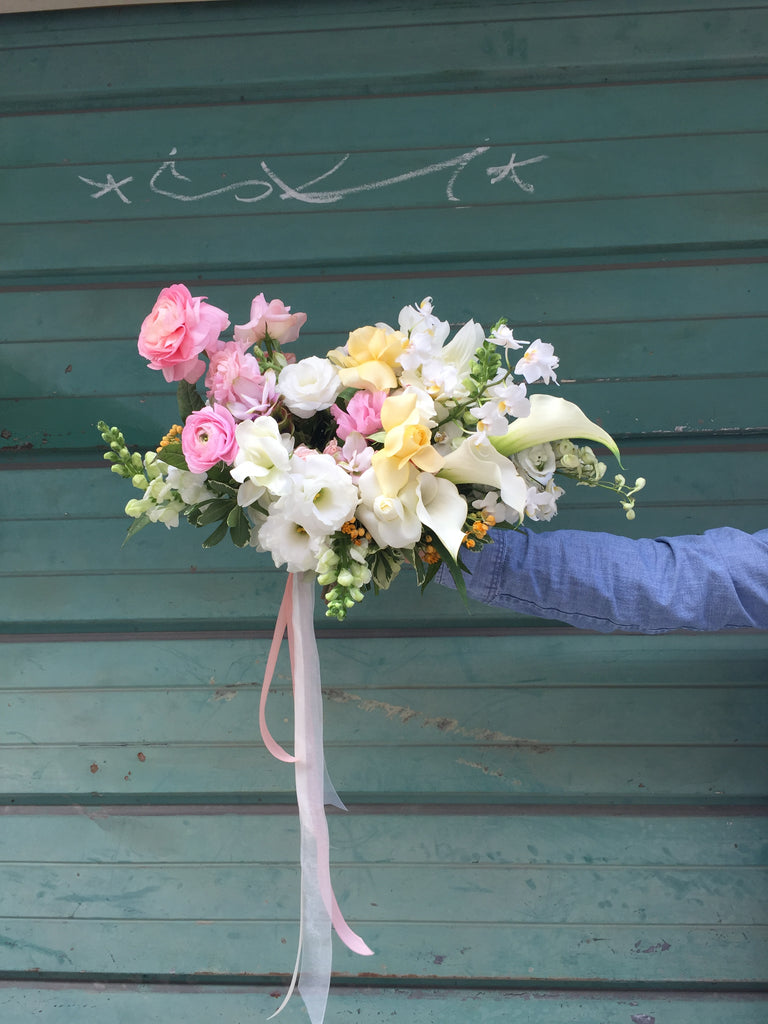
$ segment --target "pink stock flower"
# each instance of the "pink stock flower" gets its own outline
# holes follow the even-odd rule
[[[280,398],[276,385],[276,373],[268,369],[265,374],[261,373],[258,362],[254,356],[243,352],[238,342],[229,342],[220,351],[212,355],[205,381],[209,402],[226,406],[236,420],[241,421],[255,414],[264,415],[270,414]]]
[[[343,442],[352,431],[368,436],[382,429],[381,416],[381,408],[387,396],[387,391],[379,391],[371,392],[363,390],[358,390],[349,401],[345,412],[337,405],[333,405],[330,410],[337,422],[337,435]]]
[[[204,301],[204,297],[193,297],[185,285],[175,284],[162,290],[149,316],[143,321],[138,340],[138,352],[149,361],[149,368],[161,370],[167,382],[185,380],[193,384],[204,373],[205,365],[198,357],[206,349],[215,350],[218,346],[219,334],[229,326],[229,319],[224,311]]]
[[[233,462],[238,449],[235,433],[236,423],[231,413],[224,406],[206,407],[193,412],[188,416],[181,434],[182,449],[190,471],[194,473],[204,473],[220,461],[230,464]]]
[[[289,306],[285,306],[283,302],[277,299],[267,302],[262,292],[252,300],[249,322],[244,325],[236,326],[234,330],[235,341],[247,348],[262,341],[267,333],[271,339],[281,345],[289,344],[298,338],[301,327],[306,323],[307,315],[302,312],[292,314]]]

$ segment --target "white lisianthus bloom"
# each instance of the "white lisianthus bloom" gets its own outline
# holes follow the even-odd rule
[[[359,495],[357,487],[345,470],[339,466],[331,455],[317,452],[311,449],[301,448],[294,455],[291,461],[290,488],[272,508],[279,513],[286,512],[294,522],[298,523],[313,536],[326,537],[340,529],[343,524],[354,516]]]
[[[438,475],[457,484],[464,483],[490,486],[498,490],[505,505],[514,510],[520,520],[523,517],[527,491],[527,485],[510,459],[501,455],[484,435],[476,433],[465,439],[463,443],[454,451],[445,456],[443,466]]]
[[[231,474],[234,480],[240,484],[237,500],[240,506],[247,507],[260,498],[267,491],[274,495],[281,495],[289,485],[288,475],[293,438],[280,433],[276,420],[269,416],[263,416],[252,420],[243,421],[237,424],[235,432],[238,448]]]
[[[326,358],[312,356],[293,364],[289,364],[281,370],[278,380],[278,387],[289,410],[299,417],[308,418],[318,411],[329,408],[335,401],[342,389],[342,382],[334,365]]]
[[[547,384],[552,380],[558,382],[554,370],[559,364],[559,358],[554,355],[554,346],[536,339],[528,348],[515,367],[515,373],[521,375],[530,384],[540,380]]]
[[[543,490],[533,487],[529,488],[526,500],[525,512],[533,521],[550,521],[557,512],[556,502],[565,491],[551,481]]]
[[[514,460],[518,467],[526,477],[543,487],[551,482],[556,466],[556,460],[554,451],[551,444],[543,443],[523,450],[515,455]]]
[[[270,553],[277,568],[286,565],[287,572],[302,572],[315,569],[323,546],[323,537],[311,535],[286,512],[282,514],[276,510],[278,502],[270,509],[270,514],[258,530],[256,548]]]

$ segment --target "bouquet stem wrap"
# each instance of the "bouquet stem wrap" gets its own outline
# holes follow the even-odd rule
[[[315,578],[313,573],[289,574],[278,616],[263,683],[259,714],[262,738],[270,752],[280,760],[294,763],[301,838],[301,900],[299,940],[296,964],[287,994],[274,1016],[284,1008],[297,983],[312,1024],[322,1024],[329,990],[332,957],[331,932],[333,927],[347,947],[360,955],[372,955],[372,951],[344,920],[333,892],[330,875],[329,835],[324,804],[330,803],[343,808],[326,772],[323,744],[323,723],[320,666],[313,621]],[[294,756],[288,754],[269,733],[265,713],[266,701],[280,646],[286,630],[288,634],[294,695]]]

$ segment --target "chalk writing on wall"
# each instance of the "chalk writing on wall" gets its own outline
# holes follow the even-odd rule
[[[152,193],[179,202],[197,202],[230,193],[237,202],[248,204],[262,202],[275,194],[280,200],[309,205],[324,205],[338,203],[348,196],[384,189],[416,179],[446,173],[445,193],[447,200],[454,203],[461,202],[455,188],[459,175],[471,163],[490,152],[491,146],[480,146],[448,159],[409,170],[400,174],[343,188],[315,189],[320,182],[327,182],[351,157],[347,153],[323,174],[293,187],[265,161],[259,161],[263,177],[249,178],[203,192],[194,192],[192,179],[178,170],[175,147],[150,177],[147,186]],[[519,170],[547,159],[547,155],[543,154],[518,161],[514,151],[505,164],[485,167],[490,186],[507,180],[525,193],[534,193],[534,185],[520,176]],[[118,180],[109,172],[103,182],[79,174],[78,179],[97,190],[90,194],[94,200],[113,194],[125,205],[132,202],[125,188],[135,182],[134,188],[142,185],[133,175]]]

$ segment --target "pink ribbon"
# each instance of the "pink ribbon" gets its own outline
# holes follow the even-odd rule
[[[359,955],[372,955],[373,951],[347,924],[340,910],[331,884],[329,835],[324,805],[328,802],[343,807],[327,775],[323,747],[322,698],[319,661],[313,621],[315,577],[313,573],[289,574],[279,611],[263,680],[259,713],[260,732],[267,748],[279,761],[294,762],[301,837],[301,911],[299,940],[296,964],[287,994],[274,1016],[285,1007],[299,979],[299,989],[313,1024],[322,1024],[330,983],[331,961],[330,933],[332,926],[346,946]],[[272,737],[266,725],[266,702],[281,643],[287,631],[288,635],[294,694],[295,756],[290,755]]]

